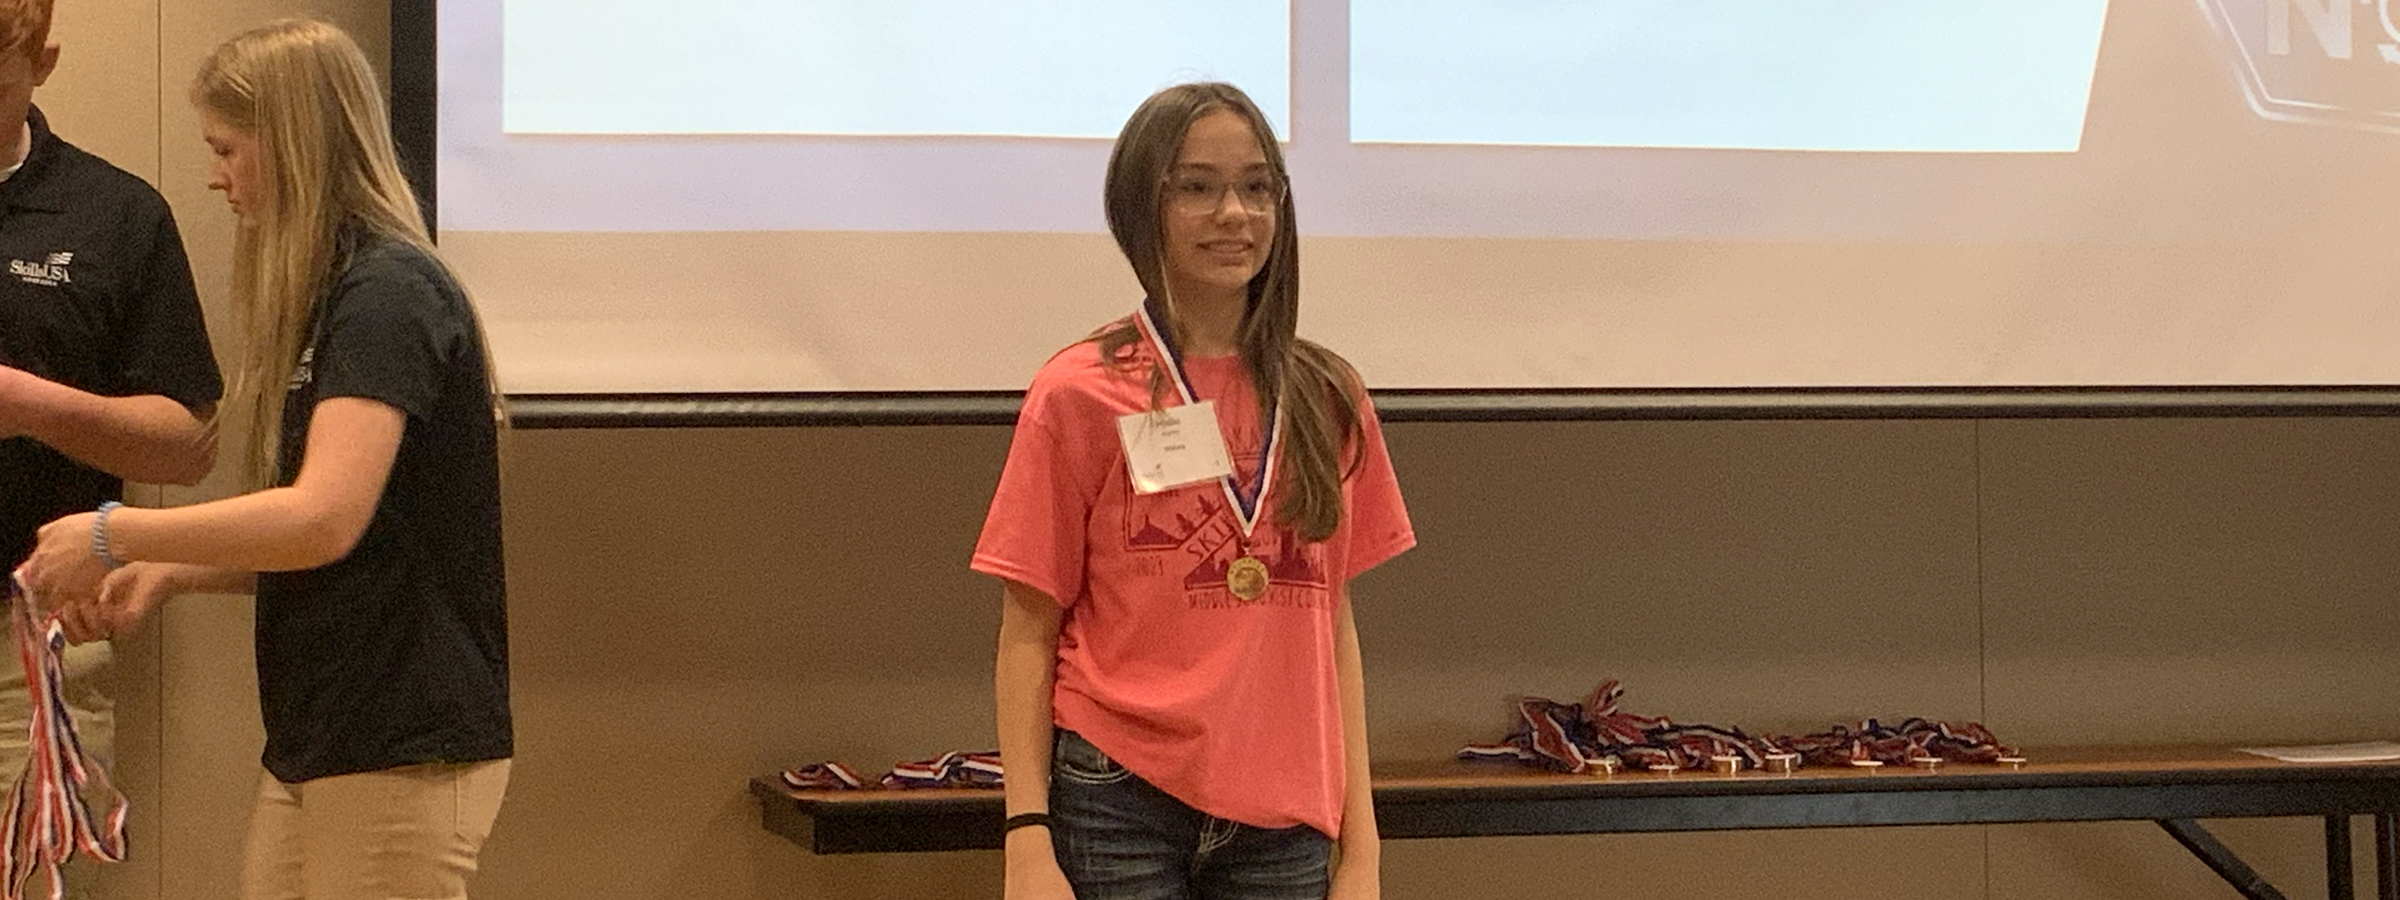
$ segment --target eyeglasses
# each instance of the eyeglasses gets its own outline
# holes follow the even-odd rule
[[[1192,215],[1209,215],[1221,209],[1226,193],[1233,193],[1244,211],[1253,216],[1271,216],[1276,212],[1284,196],[1285,184],[1281,176],[1266,172],[1252,173],[1228,180],[1214,174],[1195,172],[1170,175],[1162,181],[1166,201],[1176,212]]]

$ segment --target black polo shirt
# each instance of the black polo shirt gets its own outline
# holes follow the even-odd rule
[[[421,763],[483,761],[512,755],[497,441],[480,330],[464,293],[437,260],[403,242],[368,233],[354,224],[344,229],[332,286],[317,307],[310,345],[289,380],[282,421],[279,484],[292,484],[303,462],[313,412],[324,399],[356,396],[384,403],[406,414],[400,446],[369,524],[347,556],[317,569],[259,574],[256,599],[256,661],[266,739],[263,767],[286,783]]]
[[[182,242],[168,205],[148,183],[56,137],[37,108],[29,117],[33,140],[22,168],[0,185],[0,362],[48,380],[104,396],[164,395],[194,409],[217,400],[223,389]],[[0,439],[0,551],[11,568],[28,554],[37,528],[62,515],[89,510],[122,494],[121,479],[81,464],[28,437]]]

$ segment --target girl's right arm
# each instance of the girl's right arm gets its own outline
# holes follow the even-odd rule
[[[192,593],[252,594],[257,590],[255,572],[189,564],[136,562],[113,571],[104,578],[95,598],[56,609],[70,642],[106,639],[129,633],[169,598]]]
[[[1038,589],[1013,580],[1006,582],[995,670],[996,717],[1005,776],[1005,810],[1007,815],[1048,811],[1053,731],[1051,698],[1062,609],[1054,599]],[[1005,835],[1005,900],[1072,900],[1072,891],[1057,861],[1049,826],[1020,827]]]

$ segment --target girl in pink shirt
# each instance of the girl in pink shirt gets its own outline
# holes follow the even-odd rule
[[[1378,897],[1379,852],[1369,788],[1359,651],[1346,588],[1349,579],[1415,543],[1372,408],[1356,373],[1335,353],[1297,337],[1297,237],[1284,163],[1263,115],[1233,86],[1191,83],[1161,91],[1136,110],[1116,143],[1105,186],[1109,225],[1146,295],[1139,309],[1055,355],[1034,377],[972,566],[1006,581],[995,685],[1001,750],[1009,765],[1006,888],[1008,900],[1308,900]]]

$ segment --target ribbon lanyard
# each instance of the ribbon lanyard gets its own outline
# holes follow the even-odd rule
[[[128,801],[113,787],[104,768],[86,755],[63,697],[64,630],[54,617],[42,615],[29,594],[12,574],[8,588],[10,614],[31,705],[27,763],[6,796],[5,838],[0,840],[0,856],[5,856],[5,873],[0,894],[10,900],[20,900],[33,873],[40,868],[49,881],[48,896],[56,900],[65,891],[59,866],[79,848],[87,855],[105,861],[120,861],[124,855]],[[112,802],[105,821],[95,821],[83,797],[88,783],[96,781],[96,788]]]
[[[1257,490],[1246,496],[1240,488],[1238,473],[1228,473],[1219,479],[1245,538],[1251,535],[1259,519],[1265,497],[1273,478],[1276,462],[1275,447],[1279,442],[1283,421],[1278,398],[1268,412],[1270,427],[1259,449]],[[1183,405],[1195,405],[1201,399],[1183,369],[1178,351],[1164,328],[1160,327],[1152,309],[1153,301],[1146,300],[1137,310],[1137,320],[1143,333],[1157,350],[1173,380]]]

